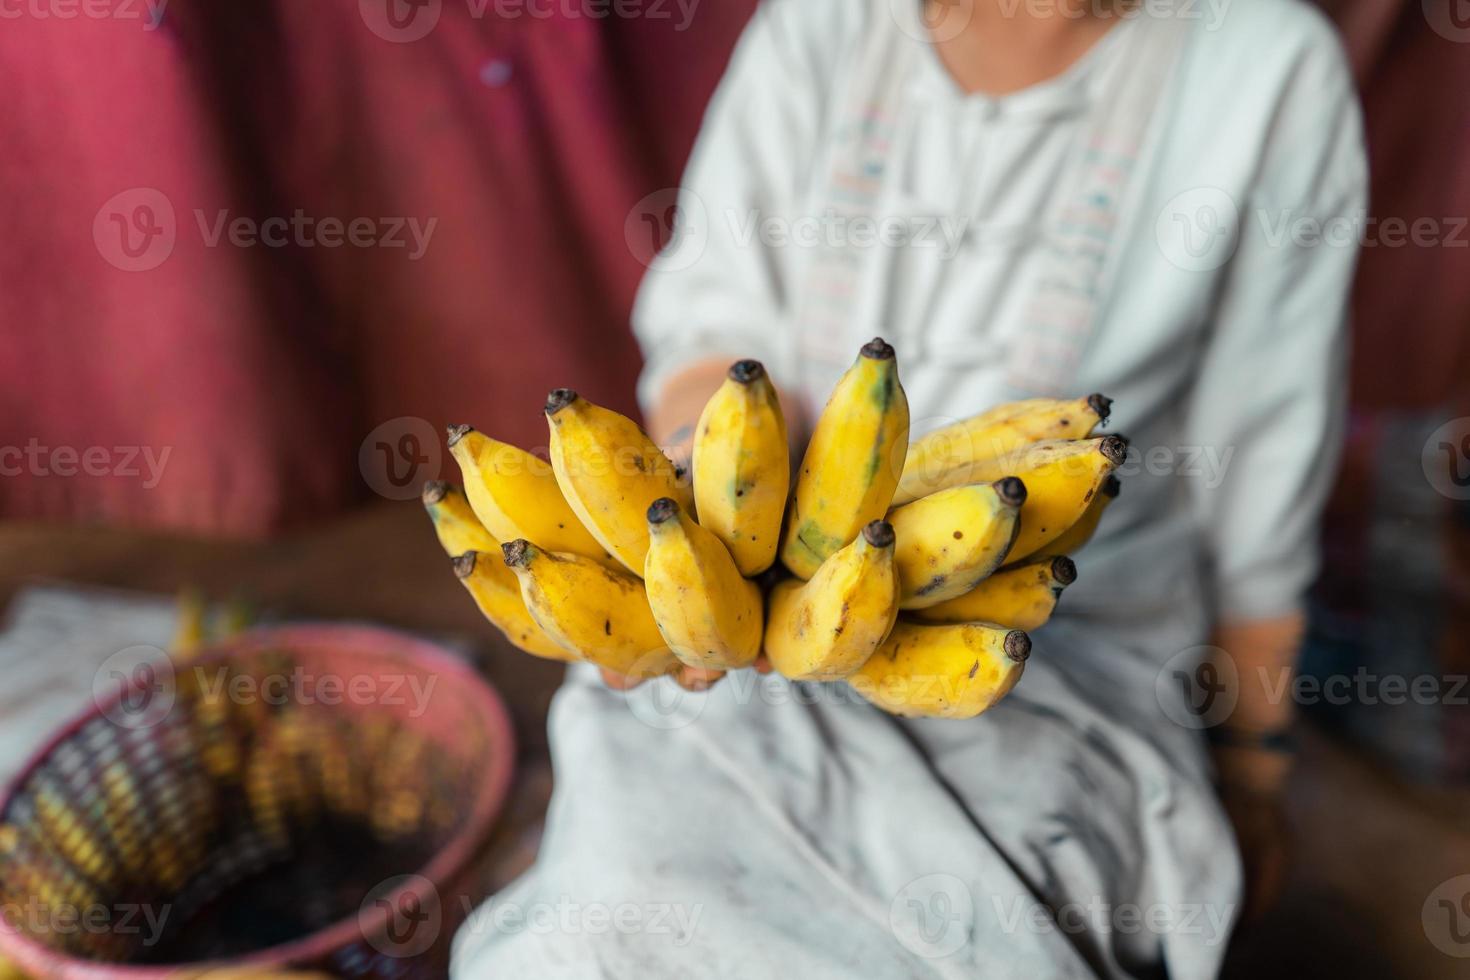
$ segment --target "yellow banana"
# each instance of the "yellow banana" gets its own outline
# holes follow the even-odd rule
[[[1095,439],[1038,443],[1017,456],[1014,474],[1025,482],[1028,494],[1021,511],[1021,528],[1004,562],[1010,564],[1030,556],[1059,537],[1081,519],[1113,470],[1124,462],[1127,452],[1127,441],[1115,435]]]
[[[759,361],[742,360],[731,366],[726,380],[706,405],[697,424],[692,452],[693,490],[700,524],[717,535],[729,550],[742,575],[755,576],[770,566],[775,559],[790,480],[790,458],[784,417],[774,388]]]
[[[899,621],[875,654],[848,681],[860,695],[887,712],[905,716],[970,718],[988,709],[1011,691],[1021,676],[1032,645],[1026,632],[978,623],[935,625]]]
[[[1081,518],[1060,536],[1034,553],[1034,557],[1064,555],[1073,555],[1080,551],[1094,536],[1104,512],[1120,493],[1121,483],[1115,474],[1110,474],[1104,482],[1100,491],[1093,499]]]
[[[1053,613],[1062,591],[1076,579],[1076,567],[1070,558],[1063,556],[1032,558],[1021,565],[999,571],[982,581],[968,593],[931,607],[915,611],[916,620],[935,623],[956,623],[979,622],[1000,624],[1014,629],[1034,630],[1045,624]]]
[[[687,480],[633,420],[585,400],[568,388],[551,391],[545,407],[550,429],[550,456],[557,483],[580,520],[604,548],[636,576],[643,573],[649,541],[646,510],[659,497],[673,497],[685,510],[693,510],[693,497]]]
[[[714,534],[694,522],[671,497],[656,500],[647,510],[650,538],[644,576],[648,604],[661,634],[679,660],[689,666],[714,670],[732,670],[750,665],[759,654],[763,621],[761,592],[757,584],[742,577],[729,551]]]
[[[434,525],[436,535],[445,552],[452,557],[471,551],[498,553],[501,544],[478,520],[463,492],[444,481],[429,481],[423,488],[422,501]]]
[[[898,577],[894,561],[894,529],[888,522],[874,521],[866,525],[855,540],[825,560],[808,582],[790,578],[775,585],[768,600],[769,613],[764,638],[765,649],[775,669],[789,678],[800,680],[833,680],[848,676],[864,664],[892,630],[898,614]]]
[[[1071,400],[1043,398],[1012,402],[932,432],[914,441],[909,447],[893,505],[899,505],[950,487],[974,483],[991,482],[1016,472],[1011,455],[1029,445],[1043,441],[1087,438],[1098,425],[1106,422],[1112,401],[1099,393]]]
[[[455,573],[486,617],[519,649],[542,658],[564,661],[575,659],[544,633],[527,612],[521,599],[519,584],[500,559],[501,545],[478,521],[464,493],[442,481],[431,481],[425,485],[422,498],[432,520],[441,545],[454,561]]]
[[[900,383],[893,348],[878,338],[863,347],[856,361],[838,382],[814,429],[797,477],[781,552],[782,561],[797,577],[808,580],[825,560],[854,539],[865,524],[884,517],[892,501],[908,439],[909,414],[906,396]]]
[[[625,676],[648,677],[665,674],[678,667],[678,661],[667,647],[650,610],[644,584],[638,577],[608,568],[581,555],[549,553],[522,539],[503,545],[504,562],[518,578],[525,607],[543,630],[565,649],[592,663]]]
[[[993,484],[975,484],[943,490],[892,510],[888,516],[897,537],[895,560],[900,586],[900,608],[915,609],[935,605],[967,592],[997,568],[1017,537],[1020,509],[1027,499],[1027,486],[1018,478],[1006,477]]]
[[[560,661],[573,661],[578,658],[544,631],[529,613],[522,599],[520,586],[515,577],[504,565],[497,550],[488,552],[468,551],[454,557],[453,568],[456,576],[472,596],[481,612],[518,648],[537,657]]]
[[[577,553],[613,566],[615,561],[582,523],[564,496],[549,464],[523,449],[494,440],[466,425],[456,425],[448,429],[448,444],[462,471],[467,499],[480,523],[500,542],[524,538],[549,551]]]

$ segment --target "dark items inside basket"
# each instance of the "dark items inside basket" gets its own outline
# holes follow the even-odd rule
[[[306,938],[357,916],[365,900],[395,878],[420,871],[462,829],[479,786],[490,733],[452,683],[434,692],[434,711],[417,714],[402,705],[330,703],[299,695],[271,696],[268,680],[351,670],[384,681],[384,665],[331,665],[312,655],[262,650],[209,664],[176,668],[165,683],[170,707],[156,718],[128,719],[105,709],[65,735],[22,782],[0,819],[0,905],[19,910],[29,938],[67,957],[114,964],[173,964],[240,957]],[[418,670],[427,682],[431,669],[389,660],[388,670]]]

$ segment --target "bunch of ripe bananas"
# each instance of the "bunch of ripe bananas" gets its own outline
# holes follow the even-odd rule
[[[423,498],[456,573],[484,613],[517,647],[543,658],[591,663],[621,675],[644,679],[690,667],[721,672],[753,665],[763,654],[780,673],[797,680],[845,680],[876,706],[899,715],[967,718],[985,710],[1013,689],[1031,649],[1026,631],[1043,625],[1077,570],[1067,555],[1087,543],[1119,485],[1113,473],[1127,454],[1120,436],[1091,437],[1111,406],[1101,394],[1074,400],[1036,399],[1010,403],[909,442],[909,414],[892,347],[880,339],[869,342],[836,386],[815,427],[800,467],[792,474],[785,422],[775,390],[759,362],[740,360],[708,403],[694,431],[691,481],[632,420],[559,388],[548,397],[549,462],[462,425],[449,429],[449,445],[464,474],[464,492],[438,481],[427,486]]]

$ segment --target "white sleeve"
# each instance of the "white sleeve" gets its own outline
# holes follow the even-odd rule
[[[678,214],[673,237],[642,280],[633,309],[633,328],[646,360],[638,391],[640,402],[647,410],[669,374],[697,359],[714,356],[761,359],[776,382],[789,375],[791,352],[789,258],[761,242],[758,222],[773,215],[792,214],[809,175],[823,121],[824,89],[830,83],[835,44],[824,44],[810,25],[822,5],[809,0],[765,0],[757,10],[738,43],[728,69],[709,106],[678,196]]]
[[[1348,299],[1365,218],[1367,177],[1359,106],[1350,75],[1334,43],[1328,45],[1297,73],[1279,108],[1250,201],[1239,202],[1239,241],[1226,274],[1198,381],[1189,403],[1185,442],[1191,451],[1217,452],[1215,467],[1188,481],[1213,565],[1215,615],[1228,622],[1297,612],[1319,568],[1319,519],[1334,480],[1345,427]]]

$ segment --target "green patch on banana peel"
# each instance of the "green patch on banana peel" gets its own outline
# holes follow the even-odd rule
[[[895,388],[895,377],[889,372],[872,386],[869,393],[870,398],[882,413],[887,411],[893,399]]]
[[[801,527],[797,535],[797,541],[803,546],[816,558],[821,561],[843,547],[845,543],[834,536],[825,534],[815,522],[807,521]]]

